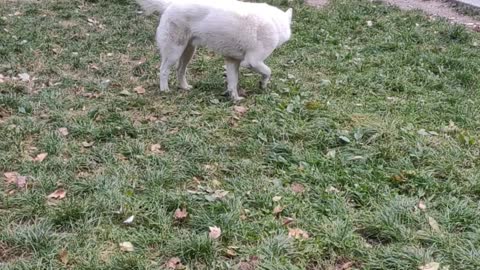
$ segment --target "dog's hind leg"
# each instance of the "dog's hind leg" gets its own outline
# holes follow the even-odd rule
[[[180,89],[189,90],[193,87],[192,86],[188,84],[187,80],[186,79],[186,71],[188,63],[189,63],[193,56],[195,52],[195,48],[192,44],[188,44],[185,49],[181,57],[180,58],[177,69],[177,76],[178,86]]]
[[[226,69],[227,73],[227,90],[231,97],[236,103],[244,98],[240,97],[238,93],[238,85],[239,73],[240,61],[235,59],[229,58],[225,58]]]
[[[247,55],[244,61],[241,62],[241,65],[254,71],[260,74],[262,77],[261,82],[260,80],[260,85],[262,89],[266,89],[268,84],[271,77],[271,69],[262,61],[266,58],[260,58],[249,56]],[[263,60],[258,60],[261,59]]]
[[[262,78],[260,82],[260,85],[262,89],[266,89],[270,80],[271,76],[271,70],[267,65],[262,62],[257,62],[259,63],[251,64],[251,69],[252,69],[260,74],[261,74]]]
[[[167,92],[169,91],[168,81],[170,73],[171,66],[178,62],[186,46],[171,45],[173,46],[166,46],[161,48],[161,54],[162,58],[160,70],[160,91]]]

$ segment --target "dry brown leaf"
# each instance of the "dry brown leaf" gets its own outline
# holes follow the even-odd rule
[[[390,178],[395,182],[399,183],[403,183],[407,181],[407,179],[403,173],[401,172],[400,174],[394,175]]]
[[[48,153],[41,153],[37,155],[33,160],[33,161],[38,162],[42,162],[48,155]]]
[[[170,129],[171,130],[167,131],[167,135],[168,134],[172,135],[178,133],[179,132],[179,128],[178,127],[174,127],[176,128]]]
[[[160,144],[154,144],[150,146],[150,151],[155,154],[164,154],[164,150],[163,152],[162,148]]]
[[[69,135],[69,132],[67,128],[65,127],[61,127],[63,128],[59,128],[58,131],[60,134],[60,135],[64,136],[64,137]]]
[[[236,257],[237,255],[236,251],[232,249],[228,249],[225,251],[225,255],[230,258]]]
[[[165,265],[166,265],[167,269],[183,269],[185,268],[181,262],[180,258],[176,257],[173,257],[168,260]]]
[[[427,216],[428,220],[428,222],[433,232],[437,233],[441,233],[441,231],[438,223],[433,217]]]
[[[248,261],[243,261],[238,264],[238,269],[241,270],[253,270],[257,269],[257,265],[259,264],[259,258],[256,256],[251,256]]]
[[[59,200],[64,199],[66,195],[66,191],[62,188],[56,190],[55,191],[46,197],[49,199],[54,199]]]
[[[345,262],[338,265],[336,265],[335,270],[350,270],[353,265],[353,262],[347,261],[349,262]]]
[[[22,176],[20,175],[16,172],[7,172],[3,174],[7,183],[8,184],[15,184],[17,188],[23,188],[26,186],[27,178],[26,176]]]
[[[418,269],[421,270],[438,270],[440,268],[440,264],[436,262],[431,262],[429,263],[419,267]]]
[[[289,228],[288,237],[298,239],[308,239],[309,237],[308,233],[298,228]]]
[[[303,193],[305,190],[305,188],[303,184],[298,183],[294,183],[291,185],[291,189],[293,192],[298,194],[299,192],[300,194]]]
[[[5,172],[4,175],[5,179],[7,183],[7,184],[11,184],[16,183],[18,174],[17,172]]]
[[[218,239],[221,235],[221,229],[219,227],[213,226],[214,227],[209,227],[210,232],[209,233],[209,238],[214,239]]]
[[[295,221],[294,220],[294,219],[290,217],[285,217],[283,220],[283,225],[285,225],[285,226]]]
[[[137,93],[138,94],[145,94],[146,91],[143,86],[138,86],[134,88],[133,91]]]
[[[235,114],[238,114],[236,115],[241,116],[245,115],[248,110],[248,109],[243,106],[234,106],[234,109],[233,107]]]
[[[83,141],[85,142],[82,142],[82,146],[85,148],[88,148],[93,146],[94,144],[93,140],[92,142]]]
[[[273,209],[273,214],[276,215],[280,214],[284,209],[282,206],[279,205],[277,206]]]
[[[67,265],[69,261],[68,254],[68,253],[66,249],[62,249],[59,253],[58,256],[60,261],[65,265]]]
[[[427,207],[426,206],[425,202],[421,200],[420,200],[418,204],[418,208],[423,211],[426,210]]]
[[[217,187],[221,186],[222,184],[219,180],[215,179],[214,178],[211,182],[212,186]]]
[[[214,194],[212,194],[213,197],[217,199],[223,199],[227,194],[228,196],[229,191],[221,190],[215,190]]]
[[[24,188],[26,186],[27,178],[28,177],[24,176],[17,175],[16,178],[16,183],[15,181],[17,188]]]
[[[175,220],[179,220],[180,221],[186,219],[188,217],[188,213],[186,209],[186,208],[179,209],[179,208],[175,210],[174,216]]]
[[[134,247],[132,243],[130,242],[123,242],[119,244],[121,252],[122,251],[128,252],[132,252],[134,251]]]
[[[277,202],[281,200],[283,198],[280,196],[275,196],[271,199],[275,202]]]

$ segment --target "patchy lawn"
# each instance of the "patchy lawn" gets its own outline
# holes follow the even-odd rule
[[[126,0],[104,1],[50,0],[17,2],[7,1],[0,5],[0,170],[0,267],[4,269],[161,269],[165,267],[197,269],[410,269],[438,269],[471,269],[480,269],[480,136],[480,35],[442,21],[430,21],[419,13],[402,11],[369,1],[337,0],[320,10],[289,2],[295,9],[294,37],[268,60],[274,74],[270,90],[264,92],[257,88],[259,77],[244,69],[241,84],[249,97],[237,107],[224,97],[223,62],[220,57],[201,49],[189,69],[194,90],[159,94],[157,75],[159,60],[153,39],[158,18],[138,14],[136,5]]]

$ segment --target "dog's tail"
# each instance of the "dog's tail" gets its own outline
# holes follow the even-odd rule
[[[165,11],[172,2],[172,0],[136,0],[136,2],[140,5],[147,15],[149,15],[156,11],[160,13],[161,15]]]

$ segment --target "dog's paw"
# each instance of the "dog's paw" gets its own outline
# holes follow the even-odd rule
[[[239,88],[238,91],[239,96],[242,97],[246,97],[247,95],[245,89]]]
[[[259,86],[262,90],[266,90],[268,86],[269,81],[262,80],[259,82]]]
[[[160,88],[160,92],[162,92],[167,93],[171,91],[169,88],[165,88],[165,89]]]
[[[235,103],[239,103],[246,98],[238,96],[236,97],[232,97],[233,102]]]
[[[192,87],[194,86],[192,86],[188,84],[184,85],[181,85],[178,87],[179,89],[188,91],[194,88]]]

